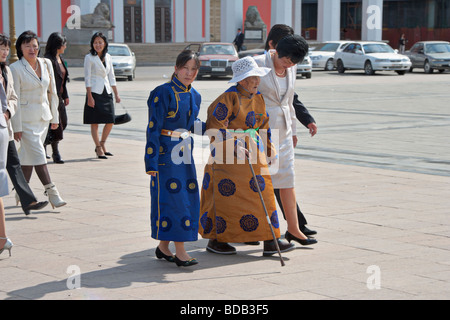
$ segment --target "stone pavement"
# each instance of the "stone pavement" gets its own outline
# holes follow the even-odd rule
[[[384,299],[450,299],[450,221],[448,217],[450,205],[450,177],[306,160],[296,160],[297,167],[303,169],[301,176],[297,176],[297,195],[311,227],[318,231],[318,244],[307,248],[298,246],[295,251],[284,254],[286,265],[283,269],[277,257],[262,258],[262,247],[238,245],[237,256],[220,256],[205,252],[206,240],[187,245],[190,254],[201,262],[198,266],[186,269],[155,258],[156,241],[150,238],[149,217],[149,180],[144,171],[144,142],[110,138],[109,149],[116,155],[107,160],[96,160],[90,135],[67,133],[61,148],[66,165],[48,164],[51,175],[68,205],[54,211],[50,207],[26,217],[15,203],[13,193],[5,198],[7,232],[14,244],[11,259],[5,251],[0,257],[0,299],[64,299],[68,300],[95,299],[229,300]],[[43,189],[34,174],[30,184],[40,200],[44,200]],[[203,166],[198,164],[199,181],[203,176]],[[80,284],[82,288],[71,290],[70,285]],[[201,156],[201,150],[196,150],[197,161]],[[286,226],[281,217],[282,232]]]

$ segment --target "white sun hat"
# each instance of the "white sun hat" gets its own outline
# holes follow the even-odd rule
[[[236,61],[232,66],[233,74],[233,78],[228,83],[237,83],[247,78],[253,76],[265,77],[271,70],[271,68],[259,67],[256,62],[252,57],[246,57]]]

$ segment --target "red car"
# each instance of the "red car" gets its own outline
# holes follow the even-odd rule
[[[204,76],[208,75],[213,77],[226,76],[233,76],[232,68],[232,64],[239,59],[239,57],[235,47],[232,43],[228,43],[210,42],[211,43],[191,44],[184,49],[187,50],[194,50],[199,56],[201,66],[198,75],[198,79],[200,79]]]

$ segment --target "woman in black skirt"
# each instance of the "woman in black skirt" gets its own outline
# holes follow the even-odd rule
[[[84,124],[90,124],[92,137],[96,146],[95,153],[99,159],[107,159],[107,156],[113,156],[106,149],[105,144],[114,124],[115,118],[114,102],[112,94],[113,92],[117,103],[121,102],[117,89],[113,66],[111,57],[108,53],[108,42],[106,36],[99,32],[94,34],[91,40],[91,48],[90,53],[86,55],[84,63],[85,81],[87,93],[84,111]],[[100,140],[98,129],[100,124],[105,124]]]
[[[58,32],[54,32],[49,36],[45,51],[45,58],[51,60],[54,71],[56,87],[59,100],[58,113],[59,111],[59,125],[58,129],[54,130],[49,129],[47,136],[46,143],[51,144],[52,148],[52,157],[54,162],[60,164],[64,164],[58,148],[59,143],[63,140],[63,132],[66,128],[68,123],[66,108],[69,104],[69,98],[66,84],[68,79],[69,74],[64,61],[61,56],[64,53],[67,46],[67,40],[65,36]]]

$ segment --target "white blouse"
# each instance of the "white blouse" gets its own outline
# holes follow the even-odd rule
[[[287,92],[288,88],[287,79],[287,77],[282,77],[276,76],[279,86],[280,90],[279,92],[281,97],[284,97]]]

